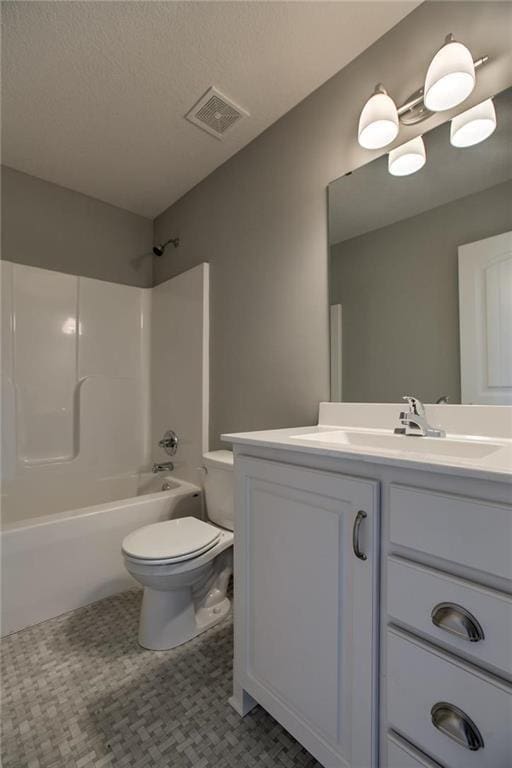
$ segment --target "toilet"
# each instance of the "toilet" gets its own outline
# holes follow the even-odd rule
[[[232,574],[234,509],[233,500],[233,453],[222,450],[203,454],[203,464],[205,472],[204,485],[207,521],[192,517],[172,519],[142,527],[127,535],[122,544],[122,552],[127,570],[144,588],[139,627],[139,644],[153,650],[168,650],[184,643],[219,622],[230,611],[230,601],[227,595],[228,584]]]

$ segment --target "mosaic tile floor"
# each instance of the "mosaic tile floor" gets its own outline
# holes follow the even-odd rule
[[[141,592],[132,591],[99,602],[5,638],[2,643],[2,767],[11,768],[320,768],[319,764],[259,706],[242,720],[227,703],[231,688],[232,624],[227,620],[185,645],[172,651],[155,653],[138,647],[136,640]]]

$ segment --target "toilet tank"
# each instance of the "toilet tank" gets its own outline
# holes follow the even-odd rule
[[[203,456],[203,463],[206,470],[204,477],[204,485],[206,509],[207,516],[210,521],[228,530],[233,530],[234,524],[234,507],[233,456],[232,452],[225,450],[207,452]]]

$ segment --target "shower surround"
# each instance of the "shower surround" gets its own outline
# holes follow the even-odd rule
[[[118,478],[137,472],[150,461],[148,405],[149,397],[150,291],[3,261],[2,266],[2,413],[3,417],[2,476],[2,517],[5,524],[116,498]]]
[[[37,562],[43,569],[44,549],[38,553],[38,539],[44,547],[50,525],[53,538],[62,541],[60,550],[53,548],[52,564],[44,564],[45,576],[52,570],[52,583],[67,585],[80,577],[82,590],[67,590],[77,596],[63,606],[64,611],[127,587],[124,575],[117,539],[112,539],[112,570],[105,571],[108,553],[102,552],[102,569],[98,570],[94,552],[114,521],[115,502],[161,491],[143,478],[152,461],[161,461],[165,455],[156,444],[166,429],[173,428],[182,439],[175,463],[175,476],[183,481],[197,481],[203,452],[208,449],[208,264],[202,264],[152,289],[127,286],[2,261],[2,528],[4,605],[13,605],[8,592],[15,589],[18,603],[39,603],[34,622],[57,615],[60,603],[53,595],[23,594],[23,590],[37,590]],[[68,543],[83,536],[84,515],[97,510],[103,504],[104,514],[83,541],[90,565],[79,574],[75,571]],[[3,614],[3,632],[32,623],[29,616],[9,617]],[[149,506],[133,526],[155,521]],[[165,513],[156,505],[157,520]],[[24,574],[21,592],[19,574]]]

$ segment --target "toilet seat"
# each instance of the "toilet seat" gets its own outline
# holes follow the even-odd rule
[[[186,517],[152,524],[141,528],[128,535],[124,540],[122,546],[122,553],[131,560],[152,565],[177,563],[197,557],[214,547],[220,539],[221,532],[218,528],[193,517]]]

